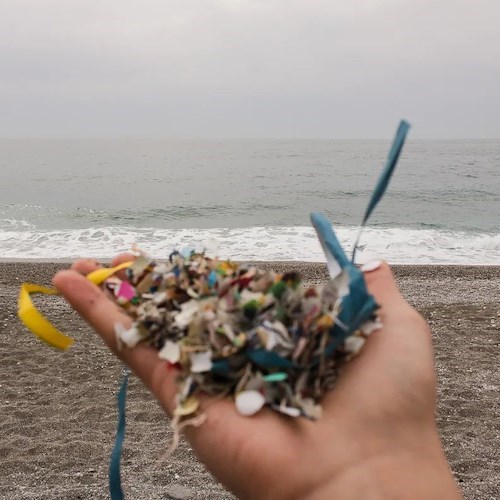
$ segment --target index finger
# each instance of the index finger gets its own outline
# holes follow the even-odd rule
[[[133,321],[118,306],[109,299],[103,291],[76,271],[68,270],[57,273],[53,280],[54,285],[61,293],[69,303],[80,315],[102,338],[108,347],[138,375],[168,410],[172,410],[174,405],[175,385],[173,372],[167,372],[164,361],[159,358],[156,350],[143,344],[139,344],[132,349],[124,348],[119,350],[115,332],[115,324],[120,323],[127,329]]]

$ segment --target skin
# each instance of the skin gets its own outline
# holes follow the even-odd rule
[[[251,418],[238,415],[230,399],[215,401],[203,400],[202,409],[207,415],[207,421],[198,428],[186,428],[186,435],[197,455],[223,484],[240,498],[277,499],[297,498],[388,499],[462,499],[453,479],[439,439],[435,421],[436,399],[436,382],[430,330],[424,320],[401,296],[389,267],[384,265],[365,275],[368,288],[381,306],[379,313],[384,327],[372,335],[359,356],[349,363],[335,388],[322,400],[323,416],[316,422],[286,418],[266,409]],[[70,304],[94,329],[114,353],[129,365],[154,395],[169,415],[174,408],[175,372],[168,371],[153,349],[140,345],[134,349],[117,350],[114,329],[116,321],[126,326],[132,321],[103,292],[83,277],[100,266],[94,260],[80,260],[73,265],[71,270],[59,272],[54,278],[54,284]],[[121,255],[114,259],[113,265],[132,259],[131,255]]]

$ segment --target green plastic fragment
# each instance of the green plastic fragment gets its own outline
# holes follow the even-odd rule
[[[272,373],[264,376],[264,380],[268,382],[278,382],[286,380],[288,377],[287,373],[281,372],[275,372],[277,373]]]
[[[252,300],[243,305],[243,310],[245,317],[249,319],[253,319],[256,315],[258,311],[259,304],[256,300]]]
[[[284,292],[286,288],[286,284],[282,281],[278,281],[278,282],[274,284],[271,288],[271,292],[275,298],[280,298],[281,296]]]
[[[277,320],[283,322],[287,319],[287,315],[285,309],[279,306],[277,306],[276,312],[275,316]]]

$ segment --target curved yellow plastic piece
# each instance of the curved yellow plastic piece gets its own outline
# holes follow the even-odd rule
[[[40,293],[52,295],[58,294],[57,290],[36,285],[34,284],[26,283],[21,286],[18,305],[18,316],[25,325],[30,330],[41,339],[49,344],[62,350],[66,350],[73,343],[73,339],[63,334],[52,325],[36,308],[33,304],[30,295],[32,293]]]
[[[87,275],[87,279],[93,282],[94,284],[99,285],[117,272],[123,269],[130,267],[132,264],[132,262],[126,262],[111,268],[101,268],[96,270],[92,272]]]
[[[58,295],[58,290],[29,283],[25,283],[21,285],[18,303],[18,315],[20,319],[28,329],[42,340],[54,347],[65,350],[73,344],[74,340],[61,332],[50,323],[37,309],[34,305],[31,299],[31,294],[36,293],[40,293],[48,295]],[[87,275],[87,279],[98,285],[110,277],[117,272],[131,266],[132,262],[126,262],[112,268],[101,268]]]

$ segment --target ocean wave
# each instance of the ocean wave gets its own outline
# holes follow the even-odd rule
[[[206,248],[221,257],[239,260],[275,260],[324,261],[323,253],[313,228],[304,226],[195,229],[178,229],[138,228],[118,226],[45,231],[13,226],[0,228],[0,258],[31,258],[42,259],[90,257],[101,258],[110,258],[118,253],[127,251],[136,245],[155,257],[166,257],[174,249],[189,247],[200,249]],[[455,232],[432,229],[377,228],[365,228],[356,260],[362,262],[374,257],[381,257],[394,264],[481,264],[500,265],[500,234]],[[359,229],[355,227],[336,227],[336,232],[346,252],[350,252]]]
[[[7,218],[3,218],[1,219],[0,220],[0,230],[4,228],[24,228],[22,229],[30,228],[34,228],[34,225],[27,221],[28,220],[21,219]]]

